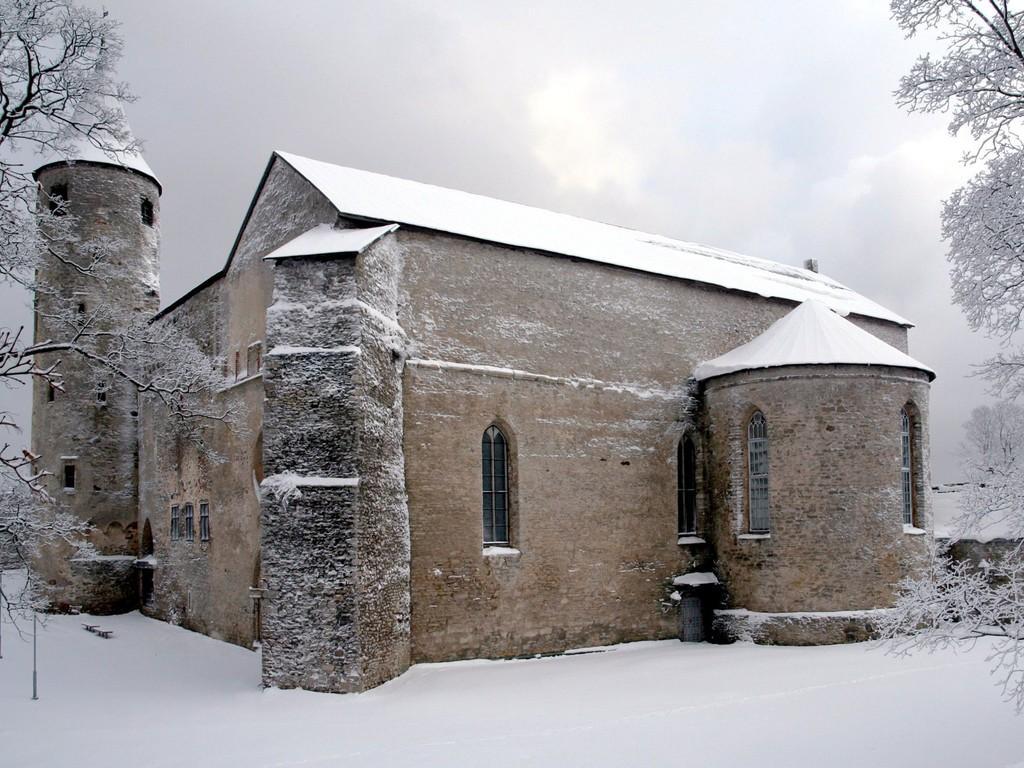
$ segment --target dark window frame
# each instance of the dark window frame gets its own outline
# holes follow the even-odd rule
[[[484,431],[481,442],[482,493],[482,511],[483,543],[484,547],[499,546],[511,546],[512,541],[509,510],[510,492],[510,475],[508,441],[502,430],[493,423]]]
[[[210,517],[210,503],[207,501],[199,501],[199,523],[200,541],[207,542],[211,540]]]
[[[909,526],[916,526],[915,516],[914,469],[914,441],[913,437],[914,427],[913,419],[905,406],[904,406],[900,411],[901,461],[901,515],[903,524]]]
[[[181,537],[180,514],[180,505],[172,505],[170,509],[171,516],[170,519],[170,537],[172,541],[178,541]]]
[[[48,200],[48,210],[55,216],[64,216],[67,212],[69,199],[68,186],[67,181],[53,185],[47,192]]]
[[[190,502],[186,502],[184,505],[184,537],[186,541],[191,542],[195,541],[194,509],[194,505]]]
[[[62,475],[62,490],[69,492],[73,492],[77,490],[77,465],[75,460],[66,460],[63,462]]]
[[[150,227],[154,227],[155,219],[154,206],[152,202],[148,197],[142,196],[140,200],[140,217],[143,224]]]
[[[771,530],[770,497],[770,486],[769,439],[767,420],[762,411],[756,410],[747,422],[747,483],[748,527],[750,534],[769,534]]]
[[[696,446],[691,436],[687,434],[678,443],[677,452],[677,534],[681,536],[686,535],[697,536],[697,467]]]

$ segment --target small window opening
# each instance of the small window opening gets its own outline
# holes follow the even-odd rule
[[[178,505],[172,505],[170,511],[171,515],[170,520],[170,538],[175,541],[180,539],[180,509]]]
[[[210,541],[210,519],[209,514],[210,510],[210,506],[208,502],[200,502],[200,541]]]
[[[194,509],[193,504],[187,502],[184,506],[184,528],[185,540],[191,542],[195,540],[194,517]]]
[[[154,209],[153,204],[147,197],[142,197],[140,205],[141,220],[144,225],[152,227],[154,223]]]
[[[49,198],[48,207],[50,212],[56,216],[63,216],[67,212],[68,192],[68,187],[66,183],[63,184],[57,184],[51,187],[48,193]]]
[[[85,302],[79,302],[77,306],[77,310],[78,314],[86,314],[87,308]]]
[[[108,386],[107,382],[101,381],[96,383],[95,391],[96,403],[99,405],[105,405],[107,401]]]
[[[237,381],[240,375],[240,352],[236,350],[234,354],[234,379]]]
[[[260,372],[261,367],[262,347],[261,342],[255,342],[249,346],[247,350],[246,371],[246,376],[252,376]]]
[[[47,402],[55,402],[56,389],[53,384],[48,382],[47,385]]]
[[[66,462],[63,467],[63,489],[67,491],[72,491],[76,489],[77,485],[77,475],[76,464],[72,462]]]

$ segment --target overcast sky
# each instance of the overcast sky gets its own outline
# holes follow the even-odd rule
[[[896,108],[890,95],[924,43],[902,38],[882,0],[753,0],[714,4],[701,0],[513,3],[304,0],[162,0],[107,0],[103,5],[122,23],[126,49],[120,72],[140,98],[127,111],[135,133],[145,142],[145,156],[162,182],[162,298],[166,304],[221,267],[272,149],[280,149],[332,162],[499,197],[798,265],[816,257],[823,272],[915,321],[910,352],[939,373],[932,390],[933,480],[957,478],[957,449],[971,408],[988,400],[984,383],[967,374],[996,345],[971,333],[951,297],[939,222],[940,201],[968,175],[958,161],[962,147],[946,133],[944,116],[907,115]],[[0,404],[27,413],[27,393],[0,393]],[[18,303],[4,302],[2,325],[9,324]]]

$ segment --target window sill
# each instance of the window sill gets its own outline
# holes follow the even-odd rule
[[[903,524],[903,533],[907,535],[912,535],[917,536],[922,535],[926,535],[927,531],[923,529],[907,524]]]
[[[521,551],[516,548],[501,546],[485,546],[482,551],[482,555],[485,557],[516,557],[521,555]]]
[[[704,539],[695,535],[680,535],[677,542],[678,545],[702,545],[708,543]]]
[[[737,540],[765,540],[771,538],[771,533],[744,533],[737,536]]]

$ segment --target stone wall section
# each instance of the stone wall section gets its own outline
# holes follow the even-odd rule
[[[279,261],[274,268],[274,303],[268,317],[268,354],[265,372],[264,454],[267,474],[262,523],[263,570],[270,597],[264,619],[263,679],[266,685],[342,692],[364,690],[402,673],[409,665],[409,538],[401,438],[402,394],[399,371],[404,353],[396,320],[399,256],[393,245],[383,241],[356,258],[296,258]]]
[[[414,661],[435,661],[478,656],[511,656],[628,640],[673,636],[676,619],[661,612],[671,577],[699,566],[711,556],[706,546],[677,544],[676,445],[691,420],[687,381],[697,363],[747,342],[793,308],[791,303],[739,294],[704,285],[403,227],[395,234],[405,253],[399,318],[409,338],[410,363],[405,367],[405,452],[412,539],[412,625]],[[520,554],[485,556],[482,550],[480,440],[491,423],[504,429],[512,447],[512,545]],[[905,351],[906,328],[862,317],[852,321]],[[705,482],[697,486],[703,529],[710,525]],[[706,448],[697,440],[702,463]]]
[[[64,388],[50,398],[48,385],[38,380],[33,382],[32,451],[39,456],[37,467],[51,473],[47,488],[60,507],[94,526],[88,538],[101,556],[133,555],[138,547],[136,517],[139,501],[138,472],[138,397],[133,385],[87,363],[83,358],[69,352],[38,356],[38,363],[45,367],[59,359]],[[37,277],[40,283],[56,290],[56,295],[41,291],[36,298],[35,341],[64,340],[65,330],[52,326],[49,317],[58,309],[83,312],[84,317],[115,306],[129,318],[146,318],[158,309],[159,191],[153,179],[116,167],[86,163],[50,166],[39,173],[41,207],[49,205],[48,193],[58,185],[67,185],[67,208],[77,241],[67,247],[67,257],[84,267],[92,257],[81,250],[83,245],[106,242],[110,251],[96,276],[86,276],[54,259],[45,259]],[[79,605],[85,610],[109,611],[110,597],[97,591],[94,602],[89,593],[99,582],[91,577],[76,583],[82,569],[73,572],[69,559],[75,553],[62,545],[35,561],[56,606]],[[71,461],[76,465],[76,487],[72,492],[63,488],[63,466]],[[145,225],[140,217],[143,197],[154,205],[154,226]],[[107,386],[105,400],[97,399],[97,385]],[[114,588],[121,591],[134,587],[132,583]],[[120,572],[110,572],[111,579],[120,579]]]
[[[153,571],[154,595],[143,612],[245,647],[260,639],[255,599],[262,597],[258,484],[263,478],[263,417],[264,389],[261,369],[250,369],[249,347],[260,344],[262,365],[266,363],[265,331],[267,308],[272,299],[272,270],[261,260],[264,254],[317,224],[332,220],[335,214],[324,198],[282,161],[274,160],[241,233],[228,273],[161,315],[158,322],[171,324],[196,340],[208,354],[221,360],[225,384],[214,398],[221,409],[235,413],[230,423],[216,424],[203,437],[210,451],[203,451],[169,422],[160,407],[149,400],[143,404],[141,468],[143,483],[138,528],[141,532],[148,520],[153,535],[155,564]],[[196,535],[194,542],[170,539],[170,507],[177,504],[182,511],[186,502],[194,504]],[[211,541],[202,543],[199,537],[199,501],[211,504]]]
[[[717,510],[713,538],[720,576],[728,588],[732,606],[762,612],[833,611],[881,608],[892,605],[896,583],[925,565],[931,528],[928,487],[928,386],[925,374],[908,370],[846,366],[794,366],[722,376],[707,382],[705,396],[709,435],[712,506]],[[768,424],[771,531],[767,537],[749,534],[746,480],[747,422],[756,409],[762,411]],[[900,409],[909,402],[917,408],[915,444],[915,518],[921,532],[904,532],[901,514]]]

